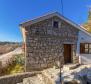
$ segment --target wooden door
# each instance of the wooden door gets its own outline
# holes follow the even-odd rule
[[[71,63],[71,44],[64,44],[64,62],[65,64],[70,63]]]

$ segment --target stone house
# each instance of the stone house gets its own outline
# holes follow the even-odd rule
[[[60,14],[56,12],[38,18],[33,20],[28,21],[21,24],[20,25],[21,30],[22,32],[25,48],[24,53],[25,51],[26,63],[26,71],[36,70],[40,70],[46,68],[51,67],[57,63],[58,62],[62,64],[73,63],[91,63],[91,34],[86,31],[85,29],[66,18]]]

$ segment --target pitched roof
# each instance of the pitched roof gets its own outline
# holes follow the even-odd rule
[[[27,27],[25,26],[31,25],[35,23],[39,22],[52,17],[55,16],[56,16],[68,23],[78,29],[82,31],[88,35],[91,36],[91,34],[84,29],[84,28],[70,20],[59,13],[57,12],[53,12],[55,13],[48,14],[33,20],[30,20],[20,24],[21,27]]]

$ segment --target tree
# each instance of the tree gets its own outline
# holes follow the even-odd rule
[[[83,28],[84,26],[87,30],[87,31],[91,33],[91,8],[90,8],[88,16],[88,20],[84,25],[83,23]]]

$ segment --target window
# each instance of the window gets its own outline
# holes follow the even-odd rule
[[[39,35],[39,28],[36,28],[35,34],[38,35]]]
[[[91,44],[89,43],[81,43],[80,46],[80,53],[83,54],[91,54]]]
[[[54,21],[53,23],[53,27],[58,28],[59,26],[59,22],[58,21]]]

